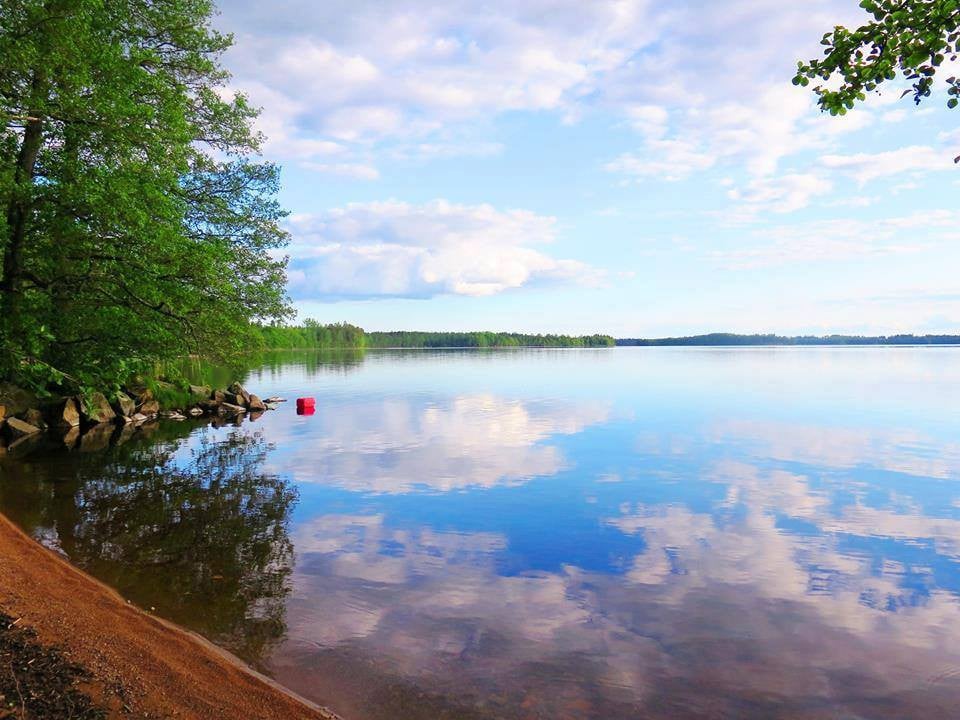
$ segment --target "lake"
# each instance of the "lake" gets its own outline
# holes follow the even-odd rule
[[[637,348],[561,350],[371,352],[345,357],[295,352],[249,372],[244,384],[259,395],[291,398],[277,410],[238,427],[166,421],[87,453],[50,446],[0,465],[0,511],[136,603],[208,636],[299,693],[352,719],[519,718],[944,718],[960,708],[960,348]],[[293,398],[316,396],[316,414],[297,416]]]

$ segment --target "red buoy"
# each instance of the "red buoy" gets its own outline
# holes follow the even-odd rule
[[[302,415],[308,414],[313,414],[315,410],[315,399],[312,397],[305,397],[296,399],[297,414]]]

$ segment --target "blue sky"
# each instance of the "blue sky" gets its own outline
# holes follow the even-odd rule
[[[894,85],[842,119],[819,114],[813,94],[790,83],[797,60],[817,55],[821,33],[838,23],[856,23],[864,16],[854,0],[676,2],[645,0],[334,1],[269,3],[223,0],[217,24],[237,37],[224,61],[234,75],[231,85],[263,108],[264,154],[283,166],[283,202],[291,211],[290,292],[301,317],[354,322],[368,329],[477,329],[610,333],[620,336],[661,336],[717,331],[803,333],[960,332],[958,168],[960,133],[942,95],[916,107]]]

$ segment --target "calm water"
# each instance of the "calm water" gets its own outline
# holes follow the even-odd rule
[[[289,686],[351,719],[518,718],[956,718],[960,704],[960,348],[719,349],[624,348],[612,350],[375,353],[332,361],[304,353],[249,373],[246,385],[260,395],[317,396],[317,414],[297,417],[292,403],[238,428],[168,423],[104,451],[44,450],[0,464],[0,510],[140,604],[206,634]]]

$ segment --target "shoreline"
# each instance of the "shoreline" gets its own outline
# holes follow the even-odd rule
[[[111,718],[186,718],[200,720],[235,720],[248,717],[266,720],[340,720],[335,713],[308,701],[244,664],[241,660],[198,635],[137,608],[114,591],[24,533],[0,513],[0,610],[16,619],[18,626],[31,629],[41,645],[53,647],[88,672],[91,681],[82,687]]]

